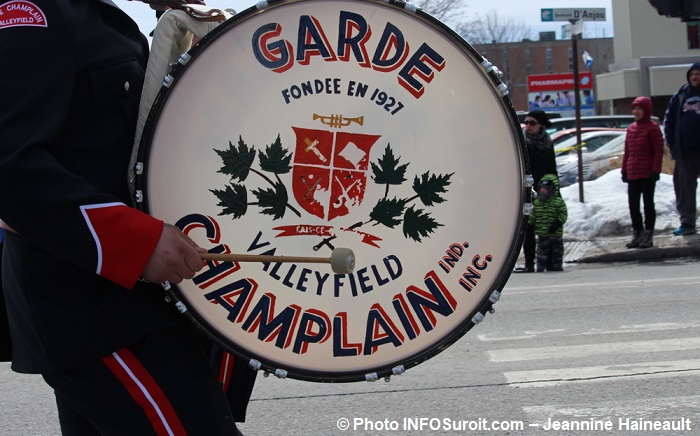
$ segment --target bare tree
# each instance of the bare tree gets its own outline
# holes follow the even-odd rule
[[[453,25],[462,21],[465,5],[463,0],[418,0],[411,2],[416,6],[447,25]]]
[[[456,32],[460,34],[464,39],[473,44],[499,43],[508,42],[516,42],[531,38],[532,30],[523,21],[519,21],[511,17],[500,16],[496,10],[491,10],[482,18],[478,13],[475,19],[463,22],[456,26]]]

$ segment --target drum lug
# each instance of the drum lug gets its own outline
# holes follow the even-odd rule
[[[395,375],[401,375],[405,372],[405,368],[404,365],[399,365],[393,368],[392,369],[392,374]]]
[[[475,325],[481,322],[484,318],[484,314],[483,314],[480,312],[479,312],[474,315],[471,320],[474,325]]]
[[[501,294],[498,290],[494,290],[490,296],[489,299],[492,303],[497,303],[495,302],[499,301]]]
[[[532,175],[527,174],[524,181],[527,188],[530,188],[531,198],[536,198],[537,194],[533,188],[534,184],[534,179]],[[525,203],[523,206],[523,215],[528,216],[532,213],[533,207],[532,203]]]
[[[498,89],[501,94],[502,97],[504,97],[509,94],[509,91],[506,84],[502,82],[498,85]]]
[[[485,58],[483,58],[483,60],[481,63],[482,66],[485,70],[487,74],[497,69],[492,65],[492,63]]]
[[[287,371],[280,369],[276,369],[274,375],[278,378],[282,379],[286,379],[287,377]]]
[[[169,75],[166,75],[162,83],[163,86],[167,88],[169,88],[174,80],[174,79],[172,75],[168,74]]]
[[[184,313],[188,310],[186,306],[181,301],[177,301],[175,304],[176,308],[178,309],[180,313]]]
[[[373,382],[378,380],[378,375],[375,371],[375,373],[369,373],[365,375],[365,380],[369,382]]]
[[[268,1],[262,0],[255,4],[256,9],[259,10],[267,8],[269,5]]]
[[[525,186],[529,187],[527,188],[532,188],[535,184],[535,180],[532,176],[532,175],[529,174],[525,176]]]
[[[262,366],[260,361],[254,359],[250,359],[248,365],[251,368],[256,371],[260,369],[261,367]]]
[[[481,63],[482,66],[485,70],[487,74],[492,73],[496,75],[496,76],[499,80],[503,77],[503,73],[487,59],[483,58],[484,59]]]
[[[134,194],[135,200],[138,203],[142,203],[143,201],[143,194],[142,190],[136,190]]]
[[[410,12],[415,13],[419,8],[418,6],[414,4],[409,2],[405,2],[404,7],[404,9]]]
[[[183,65],[183,66],[187,64],[191,58],[191,54],[190,56],[189,53],[185,52],[180,57],[178,61],[179,64]]]
[[[140,175],[144,174],[143,173],[143,169],[144,167],[143,162],[136,162],[135,167],[135,174]]]

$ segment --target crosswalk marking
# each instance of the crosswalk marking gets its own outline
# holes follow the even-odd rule
[[[686,338],[646,341],[631,341],[611,343],[603,343],[576,345],[512,349],[494,350],[487,351],[491,362],[503,362],[546,359],[567,358],[577,358],[607,354],[642,353],[677,351],[700,349],[700,337]]]
[[[688,322],[686,323],[657,323],[626,325],[620,326],[615,329],[605,330],[594,328],[583,332],[569,333],[565,336],[582,336],[605,335],[639,333],[646,333],[675,330],[700,328],[700,322]],[[516,340],[531,339],[552,334],[566,333],[566,329],[550,329],[548,330],[525,330],[518,334],[512,335],[482,334],[477,335],[478,339],[483,342],[511,341]]]
[[[634,416],[642,418],[656,414],[660,410],[664,409],[668,410],[694,408],[700,409],[700,395],[691,395],[687,396],[649,398],[621,401],[601,401],[592,406],[574,405],[555,405],[527,406],[522,408],[534,421],[543,422],[554,416],[566,416],[575,418],[586,417],[602,418],[609,417]]]
[[[700,359],[667,361],[643,363],[636,363],[553,369],[503,372],[508,384],[515,384],[519,387],[535,387],[552,386],[560,384],[588,380],[605,380],[610,377],[617,377],[626,376],[634,378],[644,377],[644,378],[665,376],[692,375],[696,376],[700,375]]]

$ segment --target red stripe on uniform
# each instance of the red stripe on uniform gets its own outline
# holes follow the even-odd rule
[[[228,393],[228,389],[235,360],[235,356],[227,352],[223,352],[223,353],[220,365],[219,376],[219,382],[222,383],[223,391]]]
[[[186,435],[187,433],[168,399],[153,378],[133,354],[129,350],[124,348],[103,358],[104,363],[123,385],[137,404],[141,407],[152,425],[157,435]]]

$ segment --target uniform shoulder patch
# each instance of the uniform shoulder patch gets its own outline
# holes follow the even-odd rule
[[[48,27],[45,13],[36,5],[30,1],[20,0],[14,0],[0,5],[0,30],[6,28],[19,26],[42,27]]]

